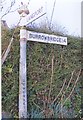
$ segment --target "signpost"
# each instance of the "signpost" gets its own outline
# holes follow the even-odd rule
[[[19,72],[19,118],[27,118],[27,86],[26,71],[26,42],[29,41],[34,41],[47,43],[51,43],[63,45],[67,45],[67,37],[58,36],[54,35],[47,34],[34,32],[30,31],[27,31],[25,27],[23,26],[20,31],[20,57]],[[46,13],[43,6],[38,9],[38,10],[26,17],[27,13],[28,15],[29,13],[28,9],[25,9],[28,7],[24,6],[26,7],[21,7],[23,8],[18,11],[22,18],[23,17],[24,17],[23,21],[26,18],[27,19],[25,23],[24,21],[24,25],[26,25],[37,19],[43,15],[47,14]]]
[[[22,25],[20,32],[20,57],[19,72],[19,118],[27,118],[27,86],[26,71],[26,48],[27,36],[27,32],[25,27],[23,26]],[[23,8],[22,6],[22,10],[21,7],[18,11],[18,12],[22,18],[26,16],[28,13],[29,15],[29,10],[28,10],[26,5],[25,4]]]
[[[29,31],[28,32],[27,40],[30,41],[34,41],[47,43],[51,43],[63,45],[67,45],[67,37],[65,37],[53,35],[41,33]]]
[[[28,24],[37,19],[47,13],[44,11],[44,7],[43,6],[38,9],[38,10],[31,14],[27,17],[26,15],[29,14],[29,10],[28,10],[26,5],[24,5],[20,8],[19,8],[18,12],[22,18],[22,21],[20,21],[24,23],[21,23],[21,27],[22,25],[20,32],[20,57],[19,72],[19,118],[27,118],[27,86],[26,71],[26,48],[27,36],[27,32],[26,28],[23,27]]]

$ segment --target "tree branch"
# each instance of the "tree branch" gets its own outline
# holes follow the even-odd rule
[[[53,79],[53,75],[54,69],[53,71],[54,67],[53,69],[54,63],[54,56],[53,54],[52,61],[52,70],[51,79],[49,92],[48,100],[50,100],[50,96],[52,88]]]
[[[63,104],[63,106],[66,102],[71,96],[74,90],[79,79],[81,73],[81,69],[80,69],[76,80],[73,88],[72,89],[71,93],[69,95],[66,99]]]
[[[8,55],[8,54],[10,51],[11,46],[14,39],[14,37],[13,39],[16,29],[18,27],[16,27],[13,33],[12,37],[8,46],[5,53],[3,54],[2,52],[3,57],[2,55],[2,64],[1,62],[2,66],[5,61]],[[22,18],[20,18],[19,23],[18,21],[17,25],[18,26]]]
[[[57,99],[62,92],[64,88],[66,81],[66,79],[65,79],[62,87],[59,93],[56,97],[51,104],[53,104]]]
[[[6,11],[2,16],[1,19],[6,15],[9,13],[10,13],[11,10],[15,3],[15,0],[11,2],[11,4]],[[3,6],[2,5],[2,7],[3,7]]]

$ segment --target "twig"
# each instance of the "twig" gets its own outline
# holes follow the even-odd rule
[[[14,12],[18,10],[18,8],[9,12],[10,13]]]
[[[52,61],[52,70],[51,79],[49,92],[49,98],[48,96],[49,99],[47,100],[50,100],[50,96],[52,88],[53,78],[53,70],[54,60],[54,56],[53,54]]]
[[[44,110],[42,111],[37,115],[44,113],[46,111]]]
[[[81,72],[81,68],[78,74],[77,78],[75,82],[74,87],[73,87],[71,92],[64,102],[62,106],[63,107],[66,102],[71,96],[74,90],[79,79]],[[60,109],[60,111],[61,111],[61,110]],[[67,112],[67,111],[66,110],[66,112]],[[65,113],[64,112],[64,114],[65,114]]]
[[[73,70],[71,77],[68,84],[66,89],[64,93],[64,95],[67,89],[68,89],[73,77],[75,70]]]
[[[63,100],[63,96],[64,96],[62,93],[61,100],[61,118],[63,118],[63,108],[62,110],[63,106],[63,102],[62,104]]]
[[[66,79],[65,79],[62,87],[59,93],[56,97],[51,104],[53,104],[57,99],[62,92],[64,88],[66,81]]]
[[[17,26],[14,31],[12,37],[8,46],[5,53],[4,52],[4,56],[2,52],[3,57],[2,55],[2,62],[1,60],[2,64],[1,62],[2,66],[5,61],[8,55],[8,54],[10,51],[11,46],[14,39],[14,37],[13,39],[16,29],[18,26],[22,18],[20,18],[19,23],[18,21]]]
[[[32,101],[35,106],[42,110],[42,108],[33,101]]]
[[[60,64],[60,68],[62,68],[62,64],[63,64],[63,49],[61,50],[61,64]],[[63,47],[62,47],[63,48]]]
[[[15,1],[13,2],[11,2],[11,4],[8,9],[7,9],[5,14],[2,15],[1,19],[6,15],[9,13],[12,8],[12,7],[15,3]]]
[[[62,96],[64,96],[67,90],[68,89],[73,77],[75,71],[74,69],[71,75],[71,77],[67,86],[66,90],[64,91],[63,92]],[[59,103],[58,102],[57,107],[60,103],[60,100]]]
[[[2,54],[2,58],[3,56],[6,51],[5,49]]]
[[[10,50],[12,42],[13,42],[13,37],[10,42],[6,51],[3,57],[1,62],[3,66],[3,64]]]
[[[81,68],[78,74],[77,78],[75,82],[74,87],[73,87],[71,92],[64,102],[63,104],[63,106],[66,102],[71,96],[74,90],[79,79],[81,72]]]
[[[81,71],[82,70],[80,70],[77,78],[74,86],[71,92],[67,98],[66,97],[67,100],[65,100],[63,104],[61,106],[62,108],[65,103],[70,97],[73,92],[75,88],[76,83],[78,82]],[[75,72],[75,69],[72,73],[70,80],[66,89],[67,91],[70,81],[72,80],[74,72]],[[62,96],[65,95],[66,90],[65,92],[64,90]],[[56,107],[60,104],[60,100],[59,102]],[[65,113],[62,114],[66,114],[67,110]],[[60,109],[59,113],[61,111]]]

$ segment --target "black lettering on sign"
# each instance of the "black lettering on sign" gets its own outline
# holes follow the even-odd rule
[[[25,105],[25,102],[23,102],[23,105]]]
[[[56,37],[53,37],[53,41],[56,41]]]
[[[41,35],[40,34],[38,39],[41,39]]]
[[[25,102],[25,98],[23,98],[24,103]]]
[[[56,38],[57,43],[58,42],[58,38]]]
[[[41,13],[43,8],[42,6],[39,10],[39,13]]]
[[[41,36],[43,41],[44,38],[44,35]]]
[[[30,32],[29,37],[32,38],[32,34]]]
[[[38,15],[39,14],[39,10],[38,9],[35,13],[35,15]]]
[[[23,87],[23,90],[25,90],[25,87]]]
[[[49,36],[47,36],[47,41],[49,41]]]
[[[38,38],[38,35],[36,33],[35,38]]]
[[[49,37],[49,41],[52,41],[53,39],[53,37]]]
[[[61,42],[61,38],[58,38],[58,42],[62,43]]]
[[[34,18],[35,17],[37,17],[35,16],[42,12],[43,7],[42,7],[40,8],[32,14],[29,16],[28,20],[30,20]]]
[[[60,44],[62,42],[60,37],[59,40]]]
[[[47,40],[47,36],[44,36],[44,40]]]
[[[23,97],[25,97],[25,94],[23,94]]]
[[[23,90],[23,94],[25,94],[27,92]]]
[[[66,42],[65,38],[64,40],[63,40],[65,44]]]
[[[25,83],[23,81],[22,85],[25,86]]]

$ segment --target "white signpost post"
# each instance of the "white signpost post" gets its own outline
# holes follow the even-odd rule
[[[27,118],[27,86],[26,71],[26,43],[27,41],[26,36],[26,32],[27,32],[25,28],[21,28],[20,33],[20,58],[19,73],[19,118]]]
[[[26,71],[26,42],[29,41],[34,41],[47,43],[51,43],[63,45],[67,45],[67,37],[65,37],[53,35],[41,33],[29,31],[26,30],[26,28],[22,27],[20,31],[20,63],[19,68],[20,66],[19,73],[19,118],[27,118],[27,86]],[[46,14],[45,10],[44,12],[44,7],[40,7],[38,10],[26,17],[27,19],[26,23],[23,25],[26,25],[37,19],[42,16]],[[23,9],[24,10],[19,11],[19,15],[21,13],[23,16],[24,18],[25,14],[27,14],[29,13],[29,11],[25,12],[27,11]],[[22,11],[24,12],[21,12]]]
[[[27,17],[26,15],[30,13],[29,12],[25,4],[23,8],[22,6],[22,10],[21,7],[18,11],[22,18],[23,24],[22,22],[20,26],[22,26],[20,32],[20,57],[19,72],[19,118],[25,118],[29,117],[27,115],[27,86],[26,71],[27,73],[26,68],[26,49],[27,35],[27,31],[25,27],[24,26],[28,24],[42,16],[46,14],[45,10],[44,12],[44,8],[43,6],[38,9],[38,10],[31,14]]]

